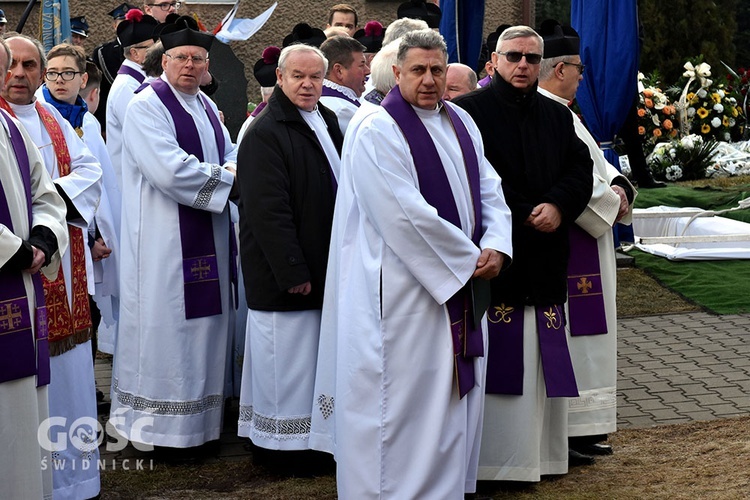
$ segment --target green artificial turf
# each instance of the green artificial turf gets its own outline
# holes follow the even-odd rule
[[[693,261],[673,261],[637,250],[633,250],[628,254],[635,258],[635,265],[645,271],[666,286],[693,302],[717,314],[737,314],[750,312],[750,260]]]
[[[728,186],[704,185],[700,186],[692,186],[681,183],[679,184],[669,184],[667,188],[655,189],[644,189],[639,192],[634,204],[635,208],[646,208],[661,205],[677,207],[696,207],[708,210],[718,210],[736,207],[739,201],[750,196],[750,184],[743,184]],[[727,213],[724,216],[745,222],[750,222],[750,208]]]

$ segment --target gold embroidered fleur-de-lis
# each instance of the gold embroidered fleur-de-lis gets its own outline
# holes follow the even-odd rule
[[[549,311],[545,311],[544,315],[547,320],[546,328],[551,328],[556,330],[561,327],[561,315],[556,312],[551,306]]]
[[[583,294],[587,294],[593,286],[592,282],[585,277],[581,277],[578,283],[577,284],[577,289]]]
[[[500,306],[496,306],[491,309],[488,315],[488,319],[491,323],[496,324],[502,322],[508,324],[512,321],[510,314],[514,311],[514,307],[508,306],[501,302]]]

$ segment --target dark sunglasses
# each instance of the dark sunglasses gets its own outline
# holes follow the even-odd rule
[[[519,63],[524,56],[528,64],[538,64],[541,62],[542,56],[541,54],[533,53],[525,53],[513,51],[507,52],[498,52],[499,55],[504,55],[507,61],[511,63]]]

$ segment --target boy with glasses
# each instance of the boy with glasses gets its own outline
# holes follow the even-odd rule
[[[164,23],[168,15],[177,12],[181,5],[181,3],[173,0],[157,0],[145,3],[144,4],[144,12],[148,15],[153,17],[160,23]]]

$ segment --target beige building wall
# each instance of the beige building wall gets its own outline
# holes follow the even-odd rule
[[[278,6],[268,23],[248,41],[231,43],[234,52],[245,65],[245,71],[248,81],[248,98],[257,103],[260,96],[259,87],[252,74],[252,67],[260,57],[263,49],[270,45],[280,46],[283,39],[298,22],[306,22],[314,26],[325,28],[328,8],[341,0],[331,0],[324,2],[317,0],[278,0]],[[86,44],[86,53],[91,54],[96,45],[115,38],[112,20],[106,13],[122,2],[114,0],[69,0],[71,17],[85,15],[92,30]],[[519,24],[523,21],[524,0],[486,0],[484,37],[502,23]],[[347,2],[358,11],[360,28],[369,20],[379,20],[384,26],[396,19],[396,11],[402,0],[391,1],[354,0]],[[234,4],[232,0],[223,4],[188,1],[183,3],[179,13],[186,14],[196,13],[209,31],[213,30]],[[254,18],[273,4],[273,0],[246,0],[242,3],[237,18]],[[15,29],[26,5],[25,1],[20,3],[4,1],[0,3],[5,11],[9,30]],[[39,8],[37,3],[22,32],[36,37],[39,32]],[[533,18],[533,1],[530,1],[531,20]],[[129,0],[131,4],[140,5],[140,0]]]

